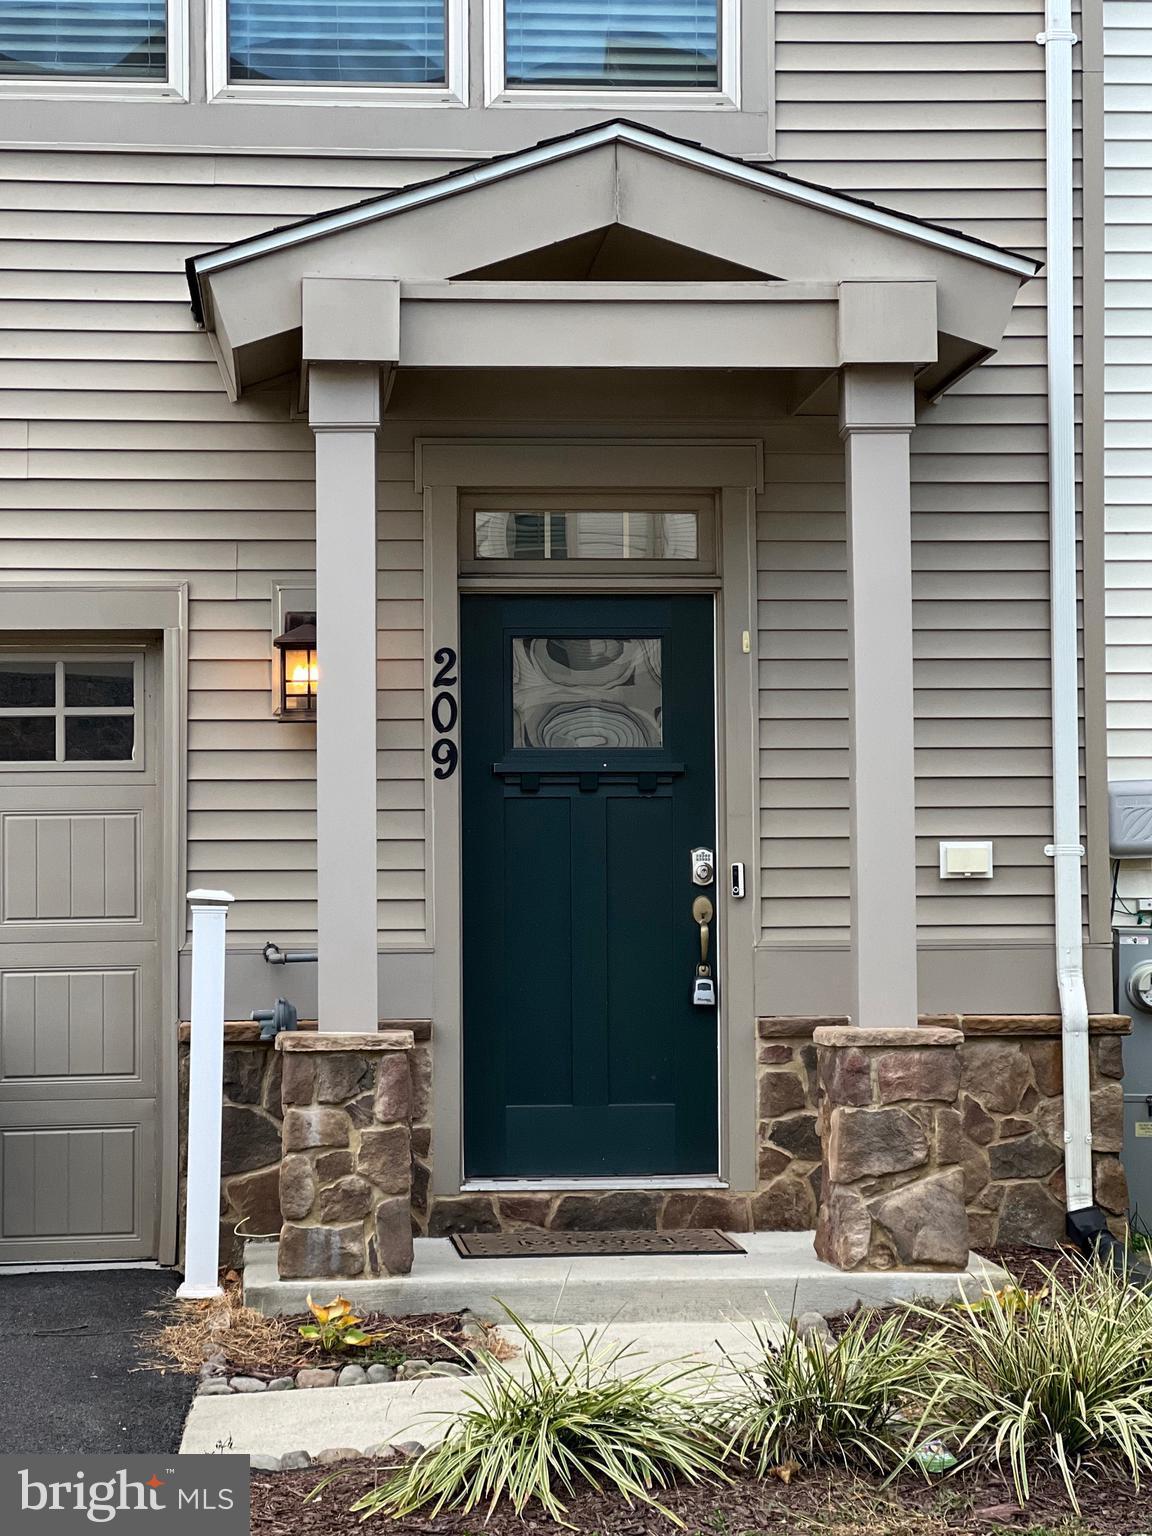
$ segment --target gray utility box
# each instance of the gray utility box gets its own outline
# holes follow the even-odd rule
[[[1152,929],[1118,929],[1115,936],[1116,986],[1116,1011],[1132,1018],[1132,1033],[1124,1042],[1124,1088],[1125,1128],[1123,1159],[1128,1180],[1131,1212],[1143,1227],[1152,1229]]]
[[[1152,780],[1132,780],[1128,781],[1110,781],[1109,786],[1109,843],[1112,858],[1152,858]]]

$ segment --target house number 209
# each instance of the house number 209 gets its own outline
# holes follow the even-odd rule
[[[456,771],[459,759],[459,748],[450,737],[458,722],[459,710],[454,690],[458,681],[456,673],[457,654],[451,647],[442,647],[435,650],[433,659],[437,666],[432,679],[434,691],[431,707],[431,721],[436,737],[431,749],[434,776],[439,779],[449,779]]]

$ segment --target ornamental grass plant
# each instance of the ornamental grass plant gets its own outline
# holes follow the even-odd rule
[[[936,1352],[930,1337],[908,1333],[903,1312],[876,1322],[873,1315],[864,1310],[852,1316],[836,1340],[812,1332],[802,1336],[788,1327],[777,1342],[766,1329],[754,1328],[756,1348],[751,1360],[731,1361],[738,1383],[717,1413],[716,1422],[725,1439],[725,1455],[736,1455],[763,1476],[783,1464],[807,1468],[838,1464],[853,1470],[886,1472],[906,1462],[915,1419],[931,1394]]]
[[[508,1308],[504,1310],[523,1335],[520,1371],[497,1358],[464,1396],[472,1405],[461,1414],[442,1443],[427,1450],[352,1506],[355,1512],[401,1517],[423,1509],[433,1516],[446,1509],[491,1510],[503,1498],[521,1515],[534,1499],[555,1520],[564,1525],[565,1499],[581,1487],[615,1492],[625,1500],[661,1509],[656,1495],[675,1481],[723,1481],[721,1441],[702,1419],[699,1404],[678,1390],[682,1380],[701,1368],[690,1366],[670,1375],[651,1370],[627,1375],[628,1347],[605,1348],[594,1333],[583,1337],[573,1359],[562,1359]]]
[[[1052,1269],[1040,1291],[1024,1294],[1014,1287],[933,1315],[940,1325],[935,1338],[941,1359],[937,1382],[922,1419],[921,1429],[940,1436],[959,1454],[961,1467],[993,1465],[1010,1473],[1018,1499],[1024,1503],[1038,1474],[1056,1471],[1078,1513],[1077,1478],[1121,1474],[1137,1485],[1152,1466],[1152,1297],[1128,1284],[1124,1275],[1100,1263],[1086,1265],[1068,1280]]]

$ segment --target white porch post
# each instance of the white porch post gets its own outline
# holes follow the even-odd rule
[[[909,435],[914,424],[913,372],[911,366],[866,364],[845,367],[841,375],[841,430],[846,457],[849,588],[850,814],[853,1023],[867,1028],[917,1025],[916,897]]]
[[[309,367],[309,420],[316,437],[316,572],[319,687],[317,721],[318,1029],[362,1033],[378,1029],[376,693],[376,438],[380,417],[380,367],[376,364],[312,363]]]
[[[229,892],[197,889],[188,893],[192,917],[192,959],[188,1112],[188,1172],[185,1209],[183,1281],[176,1292],[182,1299],[209,1298],[222,1294],[218,1276],[219,1262],[222,1095],[227,908],[234,898]]]

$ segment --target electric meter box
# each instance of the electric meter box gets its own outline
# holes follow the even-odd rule
[[[1110,853],[1113,858],[1152,858],[1152,779],[1109,782],[1109,831]]]

